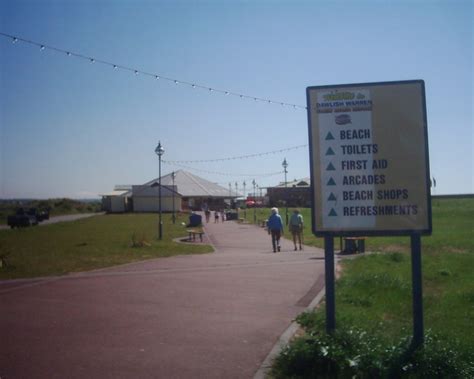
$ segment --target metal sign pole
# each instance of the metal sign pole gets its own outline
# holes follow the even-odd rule
[[[424,336],[423,310],[422,287],[422,276],[421,253],[421,241],[420,234],[411,234],[411,254],[412,276],[413,309],[413,334],[412,347],[416,349],[418,347],[423,344]]]
[[[326,303],[326,332],[331,333],[335,331],[336,324],[335,315],[335,279],[334,256],[334,241],[333,237],[325,236],[324,238],[325,260],[325,281]]]

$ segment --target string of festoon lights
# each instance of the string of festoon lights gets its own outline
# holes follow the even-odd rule
[[[62,49],[42,43],[34,41],[11,35],[6,33],[0,32],[0,36],[11,39],[12,44],[23,43],[38,47],[42,51],[47,50],[66,55],[66,56],[81,59],[93,64],[100,64],[109,66],[113,69],[127,71],[132,73],[135,75],[141,75],[149,77],[155,80],[161,80],[184,86],[193,89],[197,89],[204,90],[210,93],[216,93],[236,97],[245,100],[250,100],[263,103],[279,105],[285,107],[290,107],[296,109],[308,109],[304,106],[265,98],[253,96],[228,90],[215,88],[205,85],[164,76],[158,73],[147,72],[139,69],[107,61],[68,50]]]
[[[229,173],[200,169],[177,163],[171,163],[170,161],[166,161],[162,160],[162,163],[165,163],[170,165],[187,169],[199,172],[224,176],[235,177],[251,177],[256,178],[256,177],[260,178],[273,176],[280,175],[284,172],[283,171],[279,171],[270,173],[259,173],[247,174],[233,173]]]
[[[184,164],[195,163],[206,163],[236,160],[247,159],[285,152],[286,152],[303,148],[308,147],[308,143],[303,145],[299,145],[281,149],[266,152],[237,156],[221,158],[212,159],[196,160],[162,160],[162,162],[170,164],[181,164],[186,163]]]

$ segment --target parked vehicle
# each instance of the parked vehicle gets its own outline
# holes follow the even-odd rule
[[[50,219],[49,218],[49,211],[45,210],[38,210],[35,208],[30,208],[27,212],[28,215],[35,216],[38,222],[39,222]]]
[[[38,220],[36,216],[28,213],[22,208],[17,209],[17,210],[15,215],[11,215],[7,217],[7,223],[12,229],[16,227],[24,227],[36,225],[38,224]]]

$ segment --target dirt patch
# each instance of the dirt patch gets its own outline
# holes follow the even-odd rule
[[[406,246],[393,244],[395,245],[391,245],[385,246],[379,249],[383,252],[391,253],[395,252],[406,253],[410,251],[410,248]]]
[[[174,239],[173,240],[174,242],[186,244],[199,245],[204,245],[209,244],[209,243],[204,235],[203,240],[203,242],[200,241],[198,237],[196,240],[189,239],[189,237],[182,237]]]
[[[446,247],[442,249],[448,253],[461,254],[465,254],[470,253],[466,250],[452,247]]]
[[[335,272],[336,280],[340,278],[342,274],[343,270],[343,267],[341,263],[337,263],[335,268]]]

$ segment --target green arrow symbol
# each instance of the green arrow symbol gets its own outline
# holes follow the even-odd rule
[[[334,140],[334,138],[332,134],[330,133],[332,132],[328,132],[327,136],[326,136],[325,140]]]
[[[334,171],[335,169],[335,168],[331,162],[330,162],[326,169],[328,171]]]
[[[330,146],[327,150],[326,155],[335,155],[335,153]]]

